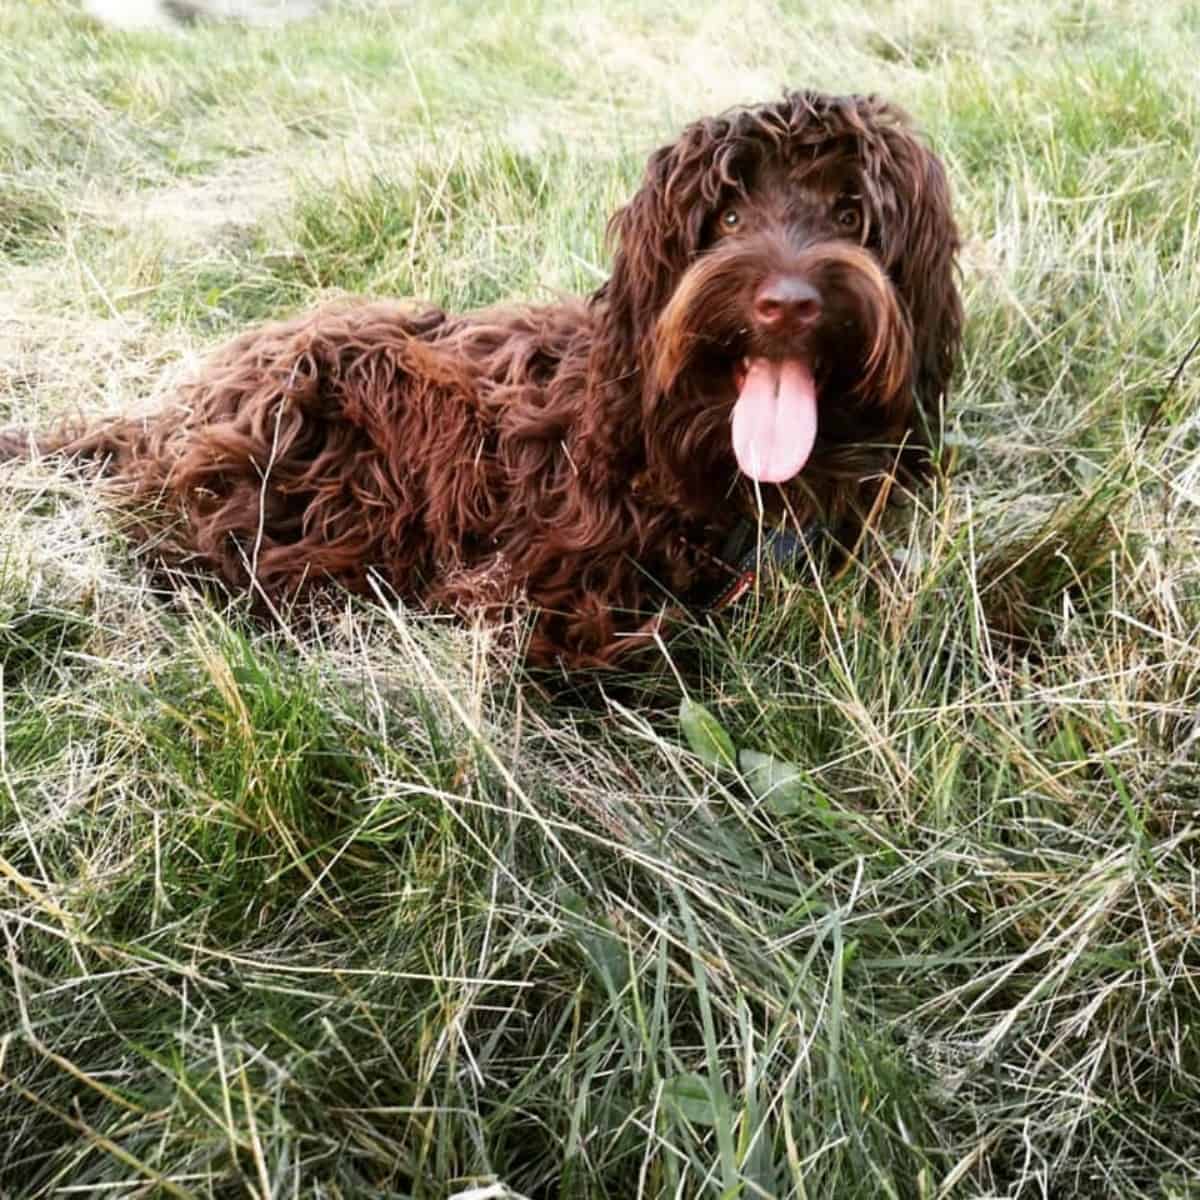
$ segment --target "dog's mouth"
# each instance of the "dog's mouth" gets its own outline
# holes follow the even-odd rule
[[[809,460],[817,434],[817,387],[809,360],[797,356],[778,359],[748,356],[739,360],[734,369],[734,384],[738,394],[732,415],[732,441],[738,465],[744,474],[761,483],[783,483],[797,475]]]

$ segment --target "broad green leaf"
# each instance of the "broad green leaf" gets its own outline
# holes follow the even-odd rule
[[[604,986],[610,990],[614,996],[622,991],[629,979],[629,963],[625,946],[612,930],[606,917],[589,920],[589,906],[582,896],[570,888],[563,888],[559,894],[560,903],[575,919],[572,923],[574,935],[593,972]]]
[[[783,816],[795,813],[801,809],[806,789],[803,770],[795,764],[761,752],[745,749],[738,753],[738,762],[748,787],[774,814]]]
[[[705,707],[685,696],[680,702],[679,721],[688,745],[699,758],[713,766],[720,767],[734,767],[736,762],[735,748],[729,734]]]
[[[728,1101],[720,1084],[714,1089],[706,1075],[698,1072],[689,1072],[684,1074],[673,1076],[665,1082],[663,1092],[665,1101],[681,1116],[692,1124],[708,1126],[715,1126],[721,1118],[721,1109],[728,1109]]]

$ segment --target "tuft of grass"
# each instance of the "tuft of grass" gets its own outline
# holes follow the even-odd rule
[[[0,257],[23,262],[51,252],[64,227],[63,215],[49,188],[20,182],[8,184],[0,194]]]
[[[598,281],[606,209],[597,196],[578,192],[585,165],[565,146],[547,146],[537,155],[503,144],[442,150],[436,157],[366,174],[349,164],[334,180],[307,178],[298,183],[284,215],[265,218],[182,262],[160,261],[149,311],[168,328],[182,323],[205,332],[234,328],[302,307],[333,293],[418,297],[458,309],[478,308],[529,292],[544,300],[554,283],[543,275],[547,246],[534,221],[538,213],[552,214],[580,236],[570,252],[566,230],[555,250],[573,257],[559,268],[563,289],[590,290]]]

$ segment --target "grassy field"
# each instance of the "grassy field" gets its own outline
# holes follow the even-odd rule
[[[159,600],[96,496],[47,464],[5,467],[0,486],[0,1196],[379,1197],[1200,1197],[1200,361],[1184,361],[1200,330],[1200,4],[1092,0],[698,4],[690,0],[345,5],[283,31],[201,28],[184,35],[104,33],[59,0],[0,0],[0,424],[151,402],[225,334],[340,291],[421,296],[454,308],[589,290],[605,277],[604,218],[633,188],[646,153],[692,117],[799,86],[886,93],[909,109],[949,164],[964,236],[968,347],[936,486],[841,576],[776,578],[732,623],[689,633],[703,673],[686,687],[745,753],[741,772],[694,754],[679,723],[680,686],[669,672],[606,707],[547,703],[485,634],[361,601],[331,612],[317,635],[267,634],[188,596]]]

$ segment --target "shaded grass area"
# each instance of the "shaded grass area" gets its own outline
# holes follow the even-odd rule
[[[1200,329],[1195,4],[1155,11],[1067,0],[1031,9],[927,2],[848,11],[805,3],[749,6],[737,19],[713,6],[349,5],[279,32],[200,28],[183,37],[106,35],[61,3],[0,6],[0,301],[0,403],[26,414],[139,399],[166,364],[228,332],[346,291],[417,297],[455,308],[589,291],[605,277],[604,220],[633,188],[646,152],[685,119],[796,84],[888,92],[914,111],[948,161],[966,237],[967,357],[934,487],[870,539],[846,568],[771,580],[728,624],[689,629],[672,648],[687,690],[740,749],[767,756],[784,788],[695,754],[677,720],[681,685],[670,669],[582,704],[549,701],[498,639],[385,606],[348,602],[291,631],[264,631],[191,595],[154,595],[88,493],[42,465],[7,469],[0,485],[0,1190],[20,1197],[115,1189],[169,1195],[441,1196],[494,1185],[496,1196],[1190,1196],[1198,1190],[1197,713],[1199,702],[1196,362],[1168,383]]]
[[[385,709],[371,715],[352,682],[311,678],[220,624],[201,617],[181,631],[172,663],[133,688],[109,679],[63,681],[53,735],[34,709],[9,724],[10,823],[40,809],[33,841],[9,868],[39,879],[38,902],[70,907],[48,929],[24,926],[6,1021],[24,1032],[4,1070],[11,1088],[25,1098],[12,1170],[36,1192],[68,1158],[75,1183],[112,1178],[113,1151],[79,1152],[78,1127],[56,1112],[65,1085],[78,1120],[118,1147],[132,1177],[219,1169],[255,1181],[257,1160],[273,1179],[295,1164],[345,1186],[406,1191],[424,1182],[497,1173],[536,1191],[556,1178],[588,1195],[634,1186],[645,1164],[646,1124],[685,1153],[656,1167],[664,1187],[707,1169],[707,1139],[722,1131],[728,1181],[745,1170],[771,1191],[787,1182],[781,1126],[768,1110],[785,1102],[800,1150],[817,1154],[862,1098],[872,1098],[843,1149],[822,1154],[828,1179],[904,1174],[923,1161],[897,1129],[897,1081],[908,1072],[873,1010],[826,995],[846,953],[840,921],[767,828],[707,818],[686,801],[659,803],[678,847],[668,851],[650,815],[627,806],[603,824],[580,813],[579,783],[598,798],[608,785],[558,732],[540,724],[515,772],[495,750],[507,736],[458,719],[430,686],[389,690]],[[81,991],[102,1021],[83,1092],[46,1045],[78,1026]],[[59,778],[84,736],[99,750],[81,806],[47,815],[35,789]],[[780,937],[815,902],[817,941],[770,956],[746,931]],[[768,1037],[741,1095],[739,1053],[716,1032],[738,1011],[747,1037]],[[730,881],[747,870],[761,877],[749,894],[712,895],[698,870],[715,855]],[[748,1163],[733,1147],[733,1122],[751,1120],[761,1144]],[[72,865],[81,857],[98,866],[95,878],[79,881]],[[927,1118],[908,1102],[907,1122],[919,1128]],[[357,1152],[329,1156],[363,1136]],[[121,870],[133,858],[155,871]],[[758,982],[742,997],[740,977]]]
[[[8,187],[0,196],[0,256],[18,261],[33,259],[48,252],[62,230],[62,215],[52,195],[48,195],[44,189],[26,184],[15,184]]]
[[[588,264],[598,263],[607,210],[595,195],[581,190],[590,164],[560,145],[535,156],[504,145],[485,145],[476,152],[451,152],[450,159],[418,164],[404,175],[393,169],[364,173],[352,167],[332,184],[310,178],[296,184],[283,221],[267,219],[199,256],[164,264],[148,310],[165,325],[183,321],[204,330],[221,330],[304,305],[332,292],[436,297],[446,306],[461,309],[484,307],[538,286],[536,272],[545,248],[545,231],[537,226],[539,214],[566,227],[556,234],[563,242],[578,229],[588,252]],[[575,291],[594,287],[599,268],[570,271]]]

